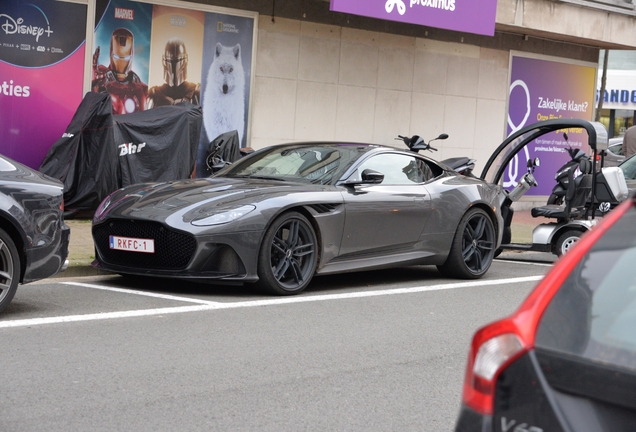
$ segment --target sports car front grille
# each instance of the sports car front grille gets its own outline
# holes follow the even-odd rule
[[[196,248],[196,241],[193,236],[173,230],[155,222],[123,220],[113,219],[93,227],[93,235],[96,247],[105,263],[129,268],[144,269],[177,270],[185,268],[191,260]],[[136,238],[153,239],[155,253],[145,253],[125,251],[110,249],[109,240],[110,235]]]

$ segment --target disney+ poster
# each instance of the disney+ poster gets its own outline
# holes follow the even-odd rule
[[[0,153],[32,168],[37,169],[51,147],[63,134],[83,96],[87,5],[53,0],[1,0],[0,8]]]
[[[92,69],[91,90],[95,92],[105,92],[111,95],[113,107],[113,114],[127,114],[145,110],[148,93],[148,85],[150,49],[150,39],[152,19],[152,4],[133,2],[125,0],[111,0],[104,13],[96,25]]]

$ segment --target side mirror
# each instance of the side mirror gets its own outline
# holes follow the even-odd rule
[[[362,173],[361,177],[363,185],[364,184],[381,184],[384,179],[384,174],[380,173],[380,172],[369,169],[365,169]]]
[[[353,173],[349,178],[342,183],[343,184],[349,186],[353,186],[363,184],[380,184],[384,179],[384,174],[370,169],[365,169],[362,173],[360,177],[358,177],[357,172]]]
[[[540,159],[537,157],[533,159],[528,159],[527,164],[527,168],[531,168],[540,166]]]

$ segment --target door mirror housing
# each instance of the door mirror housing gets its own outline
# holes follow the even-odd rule
[[[361,174],[358,178],[357,171],[346,180],[343,183],[344,185],[351,186],[366,184],[380,184],[384,179],[384,174],[374,170],[370,169],[364,169]]]

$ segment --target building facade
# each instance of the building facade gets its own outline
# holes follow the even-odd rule
[[[470,156],[483,165],[493,149],[505,138],[511,55],[517,53],[598,65],[600,50],[636,49],[636,8],[628,1],[542,0],[498,0],[494,36],[484,36],[355,16],[329,11],[329,2],[320,0],[245,0],[241,1],[207,0],[204,4],[259,12],[254,91],[251,109],[250,146],[256,149],[278,143],[299,140],[337,140],[364,141],[393,145],[398,134],[418,134],[429,140],[443,132],[450,134],[435,157],[441,159],[457,156]]]

